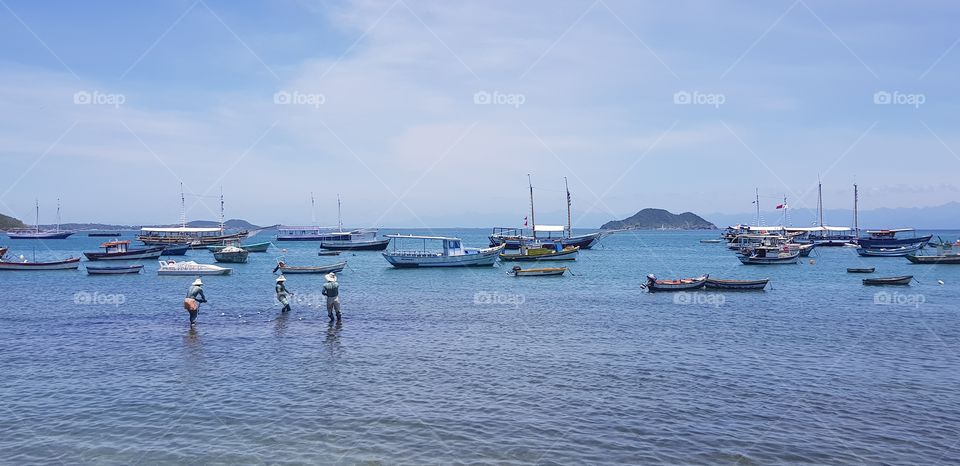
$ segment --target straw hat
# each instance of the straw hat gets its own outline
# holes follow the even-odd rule
[[[203,284],[201,278],[197,278],[192,284],[192,286],[202,286]]]
[[[337,280],[335,273],[331,272],[325,275],[325,277],[326,281],[331,282],[336,282]]]
[[[276,282],[285,282],[286,280],[286,278],[282,275],[276,279]]]

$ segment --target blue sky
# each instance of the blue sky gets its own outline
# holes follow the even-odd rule
[[[36,198],[41,202],[41,222],[52,222],[57,196],[63,199],[65,221],[174,222],[179,218],[179,182],[186,184],[190,219],[215,218],[221,185],[227,197],[227,215],[262,223],[310,223],[310,192],[315,192],[319,223],[335,224],[337,192],[344,198],[345,224],[387,226],[486,226],[518,223],[527,212],[526,173],[533,174],[538,200],[538,221],[562,223],[564,176],[574,193],[575,224],[591,227],[649,206],[704,214],[751,212],[755,187],[766,210],[786,195],[792,208],[815,206],[817,176],[822,177],[827,208],[849,208],[854,180],[861,186],[861,208],[937,206],[957,199],[960,140],[954,131],[958,104],[954,83],[960,57],[957,5],[952,2],[901,3],[804,1],[736,2],[458,2],[401,0],[344,2],[246,2],[194,1],[77,3],[3,0],[0,10],[0,155],[0,211],[31,221]]]

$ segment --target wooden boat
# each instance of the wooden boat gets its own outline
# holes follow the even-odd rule
[[[393,250],[381,254],[392,265],[399,268],[428,267],[493,266],[504,246],[485,248],[472,248],[464,247],[460,238],[450,237],[407,235],[387,235],[394,243]],[[397,245],[401,242],[408,243],[422,241],[422,247],[411,249],[398,249]],[[439,247],[433,250],[427,247],[428,242],[432,244],[439,243]]]
[[[130,274],[138,274],[143,269],[144,265],[114,266],[95,266],[87,265],[86,270],[89,275],[107,275]]]
[[[86,235],[89,237],[117,237],[121,236],[121,233],[117,232],[102,232],[96,231],[94,232],[90,232]]]
[[[753,280],[730,280],[707,278],[704,286],[709,289],[740,290],[763,290],[769,281],[769,279]]]
[[[917,243],[898,247],[888,248],[867,248],[862,246],[857,248],[857,252],[860,256],[871,257],[904,257],[918,251],[923,247],[923,243]]]
[[[879,278],[863,279],[863,285],[909,285],[914,276],[899,276],[897,277]]]
[[[960,264],[960,254],[936,255],[922,256],[912,255],[913,254],[905,256],[909,261],[916,264]]]
[[[265,242],[256,243],[248,244],[240,244],[238,247],[249,252],[267,252],[272,242],[267,241]],[[216,253],[231,245],[207,245],[206,248],[210,251]]]
[[[347,263],[346,261],[320,266],[290,266],[279,260],[277,265],[273,271],[275,274],[278,270],[283,274],[324,274],[332,272],[337,273],[342,271],[346,267]]]
[[[246,263],[248,258],[249,253],[244,249],[234,246],[227,246],[212,254],[216,262],[229,263]]]
[[[174,245],[164,246],[161,256],[184,256],[190,248],[190,244],[180,244],[178,245]]]
[[[200,264],[194,261],[187,261],[179,262],[172,260],[159,261],[160,267],[158,271],[158,275],[176,275],[180,276],[184,275],[188,276],[207,275],[226,275],[231,273],[232,269],[210,264]]]
[[[148,248],[134,249],[127,249],[131,241],[113,241],[102,243],[100,247],[104,248],[104,252],[83,252],[87,259],[91,261],[106,260],[126,260],[157,259],[162,253],[165,247],[161,246]]]
[[[703,244],[713,244],[722,243],[724,239],[702,239],[698,241]]]
[[[327,250],[323,251],[319,251],[317,256],[336,256],[341,254],[341,251],[331,250]]]
[[[705,286],[708,276],[703,276],[695,278],[691,278],[674,280],[658,280],[654,274],[647,274],[647,283],[643,286],[651,292],[664,291],[683,291],[699,289]]]
[[[8,248],[4,247],[0,247],[0,258],[1,260],[8,250]]]
[[[915,245],[924,246],[932,237],[932,235],[918,236],[912,228],[905,228],[903,229],[867,230],[868,236],[864,237],[858,239],[858,243],[861,247],[871,249],[891,249]],[[900,233],[905,233],[910,232],[914,236],[906,238],[896,236]]]
[[[847,273],[873,273],[875,270],[874,266],[869,268],[847,268]]]
[[[527,276],[562,276],[568,269],[565,267],[543,268],[537,268],[523,269],[519,266],[515,266],[507,273],[516,277]]]
[[[549,261],[576,260],[579,253],[580,248],[576,246],[570,247],[563,247],[558,241],[553,247],[521,248],[519,253],[509,253],[501,252],[499,256],[502,261]]]
[[[79,268],[80,258],[71,258],[61,261],[39,262],[26,262],[28,261],[16,262],[0,261],[0,270],[17,271],[61,270],[75,270]]]
[[[763,254],[764,250],[758,250],[749,255],[741,255],[737,258],[745,265],[768,265],[791,264],[795,264],[798,262],[800,255],[800,251],[798,250],[794,252],[780,252],[776,254]]]

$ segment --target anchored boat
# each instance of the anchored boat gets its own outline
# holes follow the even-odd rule
[[[499,256],[502,261],[552,261],[575,260],[579,253],[580,248],[576,246],[568,247],[564,247],[558,242],[553,245],[544,245],[540,247],[528,248],[522,245],[518,253],[511,253],[501,252]]]
[[[179,262],[172,260],[159,261],[160,267],[158,271],[158,275],[184,275],[188,276],[201,275],[226,275],[231,273],[232,269],[210,264],[200,264],[194,261],[189,261]]]
[[[519,266],[515,266],[507,273],[516,277],[529,276],[562,276],[568,269],[565,267],[541,268],[537,268],[523,269]]]
[[[248,252],[267,252],[272,242],[267,241],[267,242],[254,243],[250,244],[240,244],[239,247],[236,243],[231,244],[240,248]],[[210,251],[216,253],[231,245],[230,245],[209,245],[205,247]]]
[[[924,256],[912,255],[913,254],[905,256],[909,261],[916,264],[960,264],[960,254],[934,255]]]
[[[452,237],[408,235],[387,235],[393,242],[393,250],[382,253],[384,258],[392,265],[399,268],[420,267],[451,267],[474,266],[492,266],[496,261],[499,253],[504,249],[504,245],[487,248],[472,248],[464,247],[460,238]],[[396,246],[401,242],[408,249],[401,249]],[[422,247],[408,248],[414,244],[422,244]]]
[[[873,249],[892,249],[906,247],[918,246],[916,249],[923,247],[932,237],[932,235],[916,236],[915,230],[911,228],[902,228],[904,229],[867,230],[868,237],[858,238],[858,243],[862,248]],[[912,237],[907,237],[897,236],[902,233],[912,233]]]
[[[847,268],[847,273],[873,273],[876,269],[872,267],[869,268]]]
[[[863,279],[863,285],[898,285],[900,286],[909,285],[914,276],[899,276],[897,277],[879,278]]]
[[[161,256],[184,256],[190,248],[190,244],[179,244],[175,245],[164,246]]]
[[[246,263],[249,253],[244,249],[234,246],[227,246],[212,254],[216,262],[231,263]]]
[[[647,283],[643,286],[651,292],[662,291],[683,291],[700,289],[705,286],[708,276],[703,276],[695,278],[690,278],[674,280],[661,280],[652,274],[647,274]]]
[[[36,221],[35,228],[20,228],[7,231],[7,236],[11,239],[64,239],[72,235],[73,231],[60,231],[60,204],[58,198],[57,217],[57,224],[55,230],[41,230],[39,223],[39,204],[37,200],[36,205]]]
[[[75,270],[79,268],[80,258],[70,258],[62,261],[36,262],[28,262],[24,260],[21,262],[16,262],[0,261],[0,270],[17,271],[61,270]]]
[[[148,248],[132,249],[128,248],[130,241],[119,241],[105,242],[99,246],[104,249],[104,252],[83,252],[87,259],[91,261],[106,260],[128,260],[155,259],[161,256],[165,247],[161,246]]]
[[[290,266],[281,260],[273,270],[275,274],[278,270],[283,274],[324,274],[332,272],[337,273],[341,272],[346,267],[347,263],[346,261],[320,266]]]
[[[876,248],[872,247],[868,248],[862,246],[857,248],[857,252],[860,256],[871,257],[904,257],[918,251],[923,247],[923,243],[915,243],[913,244],[889,248]]]
[[[89,275],[109,275],[132,274],[139,274],[143,267],[143,265],[115,266],[95,266],[87,265],[86,270]]]
[[[731,280],[707,278],[704,286],[709,289],[738,290],[763,290],[769,281],[769,279],[751,280]]]

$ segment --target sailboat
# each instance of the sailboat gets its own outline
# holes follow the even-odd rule
[[[328,250],[358,250],[381,251],[386,249],[390,241],[388,238],[380,239],[377,238],[378,229],[360,229],[349,231],[343,231],[342,213],[340,195],[337,196],[338,206],[338,224],[337,231],[328,233],[325,238],[321,239],[320,248]]]
[[[566,176],[564,177],[566,197],[567,217],[567,225],[538,225],[535,220],[535,214],[532,207],[533,199],[533,193],[532,182],[529,186],[531,201],[530,225],[532,226],[532,236],[524,234],[523,228],[495,227],[488,237],[491,246],[505,244],[507,249],[519,249],[524,242],[535,244],[541,242],[551,242],[558,241],[565,247],[571,247],[575,246],[581,249],[589,249],[610,232],[597,232],[580,235],[573,235],[572,224],[572,200]],[[559,233],[555,238],[554,233]],[[530,179],[528,174],[528,184]]]
[[[39,203],[37,199],[36,204],[36,223],[34,229],[24,228],[11,230],[7,232],[8,237],[12,239],[64,239],[72,235],[73,231],[60,231],[60,203],[58,198],[57,219],[56,230],[41,230],[39,223]]]
[[[828,226],[824,224],[823,215],[822,190],[822,185],[818,179],[818,225],[810,231],[809,236],[810,240],[817,246],[842,246],[856,239],[856,236],[849,227],[842,227]]]
[[[221,191],[221,222],[219,228],[187,227],[185,204],[185,199],[181,182],[181,227],[143,227],[137,238],[142,244],[153,246],[160,245],[167,246],[189,244],[191,248],[201,249],[209,245],[223,245],[246,238],[249,232],[245,230],[234,233],[227,233],[225,229],[223,207],[223,196]]]

